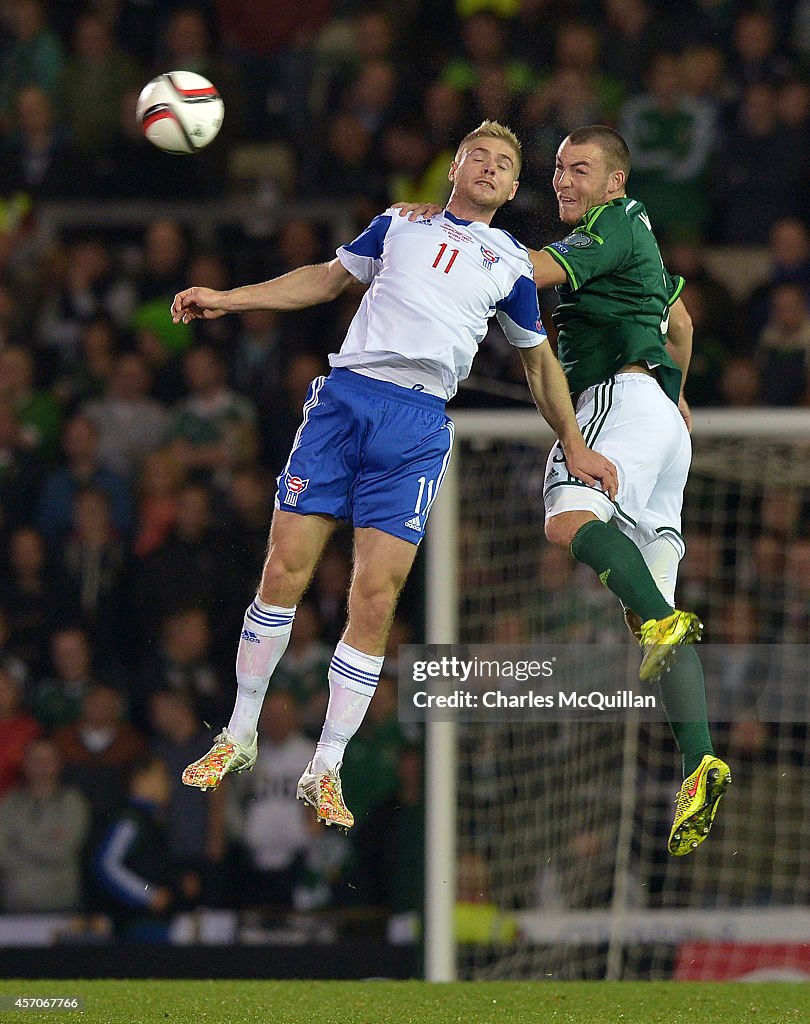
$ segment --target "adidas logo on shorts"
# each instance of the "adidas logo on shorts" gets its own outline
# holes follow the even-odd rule
[[[421,532],[422,528],[422,525],[418,516],[415,516],[404,523],[405,527]]]

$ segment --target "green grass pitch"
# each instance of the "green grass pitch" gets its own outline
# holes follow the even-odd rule
[[[0,996],[80,996],[84,1001],[84,1012],[5,1011],[0,1019],[25,1022],[71,1020],[87,1024],[158,1022],[164,1024],[410,1024],[668,1024],[805,1024],[810,1020],[810,986],[799,983],[737,983],[477,982],[429,985],[421,982],[141,981],[108,981],[0,982]]]

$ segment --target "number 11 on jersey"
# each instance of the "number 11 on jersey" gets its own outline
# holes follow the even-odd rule
[[[447,243],[441,242],[438,253],[432,265],[434,269],[438,268],[448,248]],[[446,274],[448,274],[460,250],[454,248],[450,250],[450,257],[442,271]]]

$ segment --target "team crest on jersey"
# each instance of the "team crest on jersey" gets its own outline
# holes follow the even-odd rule
[[[578,248],[584,248],[593,244],[593,239],[591,236],[584,234],[575,232],[564,238],[563,241],[566,245]]]
[[[287,489],[287,495],[284,500],[284,503],[293,506],[297,505],[298,498],[307,488],[309,483],[309,479],[303,479],[297,476],[287,473],[285,476],[285,485]]]
[[[481,252],[483,259],[483,265],[487,270],[491,270],[493,265],[500,260],[500,256],[496,254],[489,249],[482,245],[481,248]]]

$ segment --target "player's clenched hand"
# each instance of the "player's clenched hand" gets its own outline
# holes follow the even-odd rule
[[[408,220],[415,221],[420,215],[429,218],[435,216],[442,211],[443,206],[433,203],[412,203],[398,202],[390,205],[399,210],[399,216],[408,216]]]
[[[609,460],[599,453],[583,446],[569,449],[565,451],[566,464],[570,473],[578,479],[591,486],[599,486],[613,501],[618,491],[618,475],[615,465]]]
[[[208,288],[200,287],[191,287],[175,295],[171,308],[172,319],[174,323],[189,323],[195,319],[212,319],[223,316],[227,311],[221,307],[223,292]]]

